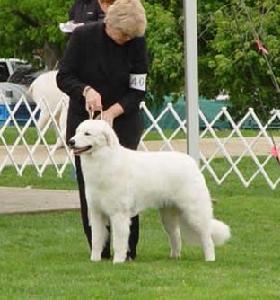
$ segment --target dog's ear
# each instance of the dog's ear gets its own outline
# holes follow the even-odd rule
[[[104,136],[106,140],[108,146],[110,147],[114,147],[118,145],[119,145],[119,141],[117,136],[114,131],[113,128],[112,129],[109,125],[105,127],[103,131]]]

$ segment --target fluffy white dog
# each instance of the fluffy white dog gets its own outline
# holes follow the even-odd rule
[[[84,177],[89,216],[92,228],[92,246],[91,261],[101,261],[101,252],[107,238],[106,224],[110,221],[112,233],[114,255],[113,263],[125,262],[128,245],[130,218],[136,215],[145,209],[151,207],[159,208],[163,225],[169,237],[171,249],[170,255],[173,259],[180,257],[181,245],[181,236],[190,242],[202,245],[203,250],[206,261],[215,261],[215,250],[214,245],[220,245],[230,238],[230,230],[228,226],[213,217],[211,198],[204,179],[195,161],[188,155],[176,152],[140,152],[127,149],[121,146],[116,135],[113,130],[104,120],[87,120],[80,124],[74,137],[70,139],[69,143],[75,155],[81,155],[81,161]]]
[[[40,107],[40,116],[38,122],[38,126],[40,130],[44,128],[51,117],[50,112],[53,114],[56,121],[62,137],[65,141],[66,131],[66,120],[68,107],[69,97],[58,88],[56,83],[56,79],[57,71],[49,71],[42,74],[37,78],[33,82],[29,88],[28,93],[31,97]],[[63,142],[59,136],[57,138],[56,147],[63,147]]]

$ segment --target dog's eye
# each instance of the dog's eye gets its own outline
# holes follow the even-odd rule
[[[85,132],[84,135],[86,136],[90,136],[90,133],[89,132]]]

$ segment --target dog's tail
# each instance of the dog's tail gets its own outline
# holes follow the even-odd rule
[[[223,222],[216,219],[212,219],[211,222],[211,234],[213,241],[215,245],[222,245],[228,240],[229,240],[231,235],[229,226],[224,223]]]
[[[211,236],[215,245],[218,246],[218,245],[222,245],[229,239],[231,235],[229,226],[224,223],[223,222],[216,219],[212,219],[211,222]],[[195,229],[186,222],[182,220],[181,219],[180,225],[182,236],[185,241],[189,244],[194,245],[200,245],[201,243],[199,235]]]

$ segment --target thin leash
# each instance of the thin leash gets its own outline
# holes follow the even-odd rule
[[[94,119],[94,111],[91,110],[87,113],[89,113],[89,120],[94,120],[95,118],[95,120],[99,118],[101,119],[99,120],[103,120],[103,112],[101,109],[100,114],[98,114]]]

